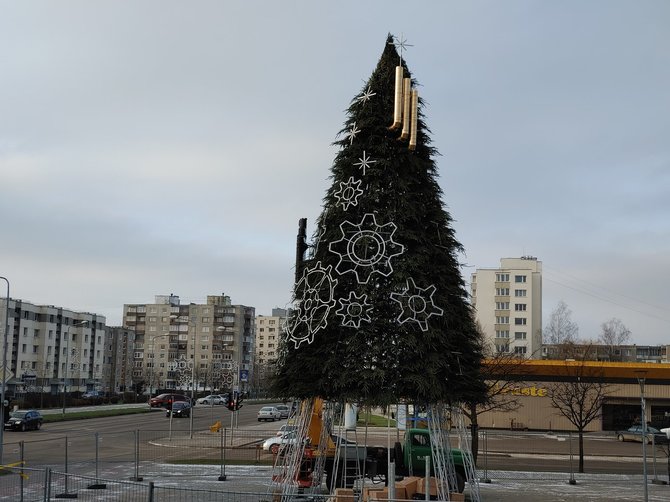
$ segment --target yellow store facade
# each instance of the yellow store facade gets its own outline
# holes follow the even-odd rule
[[[512,395],[520,406],[514,411],[489,411],[478,416],[479,426],[485,428],[543,430],[574,430],[574,426],[553,407],[550,396],[553,388],[560,382],[574,382],[579,379],[601,382],[604,386],[604,395],[600,409],[600,416],[589,424],[586,431],[612,431],[627,428],[636,423],[640,423],[641,411],[641,379],[644,387],[646,421],[656,428],[670,427],[670,364],[648,363],[623,363],[588,361],[527,360],[508,365],[505,375],[513,382],[505,386],[505,392]]]

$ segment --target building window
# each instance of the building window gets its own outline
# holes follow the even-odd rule
[[[496,330],[496,338],[509,338],[509,330]]]
[[[524,289],[515,289],[514,294],[515,297],[526,297],[526,290]]]
[[[509,351],[509,346],[508,344],[505,344],[501,345],[496,345],[496,349],[498,353],[508,353]]]
[[[496,316],[496,324],[509,324],[509,317],[507,316]]]
[[[516,346],[518,347],[514,347],[514,353],[518,355],[525,355],[527,351],[527,348],[524,346]]]
[[[519,312],[522,311],[526,311],[527,307],[526,304],[517,304],[519,303],[515,304],[515,311]]]
[[[496,273],[496,281],[499,282],[509,282],[509,277],[511,276],[507,273]]]
[[[510,289],[508,288],[496,288],[496,296],[509,296]]]
[[[515,325],[526,325],[527,323],[527,319],[525,318],[515,318]]]
[[[515,340],[525,340],[526,338],[526,332],[515,332]]]
[[[508,302],[496,302],[496,310],[509,310],[510,303]]]
[[[34,329],[34,331],[33,336],[35,337],[39,337],[39,329]]]
[[[515,275],[515,283],[526,283],[526,275]]]

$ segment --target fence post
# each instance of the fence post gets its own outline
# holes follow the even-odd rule
[[[21,494],[20,498],[20,502],[24,502],[24,469],[23,471],[24,463],[24,442],[22,439],[19,443],[20,449],[20,490]]]
[[[430,464],[431,456],[426,454],[425,459],[425,496],[425,500],[431,500],[430,489]],[[389,480],[389,486],[394,485],[394,478]],[[390,496],[390,491],[389,494]]]
[[[51,470],[48,466],[45,470],[45,478],[44,495],[43,502],[49,502],[51,499]]]
[[[99,432],[95,432],[95,478],[95,482],[87,487],[89,489],[106,489],[106,484],[99,482]]]
[[[220,427],[220,448],[221,450],[220,455],[221,469],[220,474],[218,478],[219,481],[226,481],[225,466],[225,427]]]
[[[572,440],[572,434],[570,431],[569,436],[569,451],[570,471],[570,475],[569,484],[571,485],[575,485],[577,484],[574,476],[573,459]]]
[[[64,474],[65,478],[64,483],[65,490],[63,493],[55,495],[55,498],[59,498],[72,499],[77,498],[77,493],[70,493],[68,486],[69,482],[68,465],[68,436],[65,436],[65,447],[64,451],[65,457]]]
[[[482,432],[482,436],[484,459],[484,474],[483,478],[480,478],[480,481],[486,483],[491,483],[491,479],[488,476],[488,432],[479,430]]]
[[[135,476],[130,478],[132,481],[136,481],[140,482],[143,481],[143,478],[139,476],[139,430],[136,429],[134,432],[135,437],[134,452]]]
[[[149,482],[149,486],[148,497],[147,502],[153,502],[154,500],[154,482],[152,481]]]

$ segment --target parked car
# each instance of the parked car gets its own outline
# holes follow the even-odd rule
[[[190,404],[191,401],[189,397],[184,395],[178,394],[169,394],[161,394],[155,397],[149,399],[149,404],[151,408],[162,407],[167,409],[171,408],[172,404],[176,402],[187,402]]]
[[[624,431],[616,431],[616,438],[620,441],[633,441],[642,442],[643,434],[643,427],[640,425],[635,425]],[[655,444],[668,444],[669,442],[667,435],[655,428],[647,426],[646,429],[646,437],[648,443],[652,443],[652,439]]]
[[[266,406],[261,408],[258,412],[257,417],[259,422],[265,420],[265,421],[270,420],[274,421],[276,420],[280,420],[281,415],[279,410],[273,406]]]
[[[212,394],[198,399],[196,400],[197,404],[210,405],[210,404],[217,405],[221,405],[225,404],[227,400],[224,396],[216,394]]]
[[[295,425],[287,424],[283,424],[279,429],[276,434],[276,436],[281,436],[289,432],[291,432],[297,430],[297,426]]]
[[[177,401],[172,404],[171,409],[166,409],[166,417],[170,417],[171,415],[174,417],[190,417],[191,411],[191,407],[189,403],[184,401]]]
[[[297,440],[297,433],[295,430],[286,433],[281,436],[275,436],[267,439],[262,445],[262,449],[265,451],[269,451],[274,454],[278,454],[281,449],[285,446],[291,444],[295,444]]]
[[[104,396],[103,392],[99,391],[88,391],[82,395],[82,398],[86,399],[87,398],[97,398],[102,397]]]
[[[277,405],[276,407],[280,412],[280,419],[289,418],[291,411],[290,407],[286,405]]]
[[[4,429],[8,428],[14,430],[25,431],[30,429],[39,430],[43,421],[42,415],[37,410],[19,410],[11,412],[8,421],[4,425]]]

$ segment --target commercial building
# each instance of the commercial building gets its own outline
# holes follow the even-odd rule
[[[56,394],[62,391],[64,383],[68,392],[100,390],[104,387],[104,354],[106,339],[105,317],[94,313],[78,312],[51,305],[37,305],[17,299],[9,299],[9,313],[7,341],[7,372],[10,376],[7,382],[7,395],[18,397],[30,392],[49,392]],[[0,325],[5,326],[5,303],[3,299],[0,310]]]
[[[542,263],[534,257],[526,256],[519,258],[501,258],[500,268],[492,269],[478,269],[471,275],[471,295],[477,321],[493,351],[501,353],[512,353],[525,358],[541,358],[542,341]]]
[[[612,431],[626,429],[635,424],[639,424],[641,419],[641,396],[643,383],[645,402],[645,419],[651,425],[658,428],[670,427],[670,395],[667,390],[670,383],[670,364],[654,363],[635,363],[592,361],[525,360],[509,363],[514,365],[505,372],[505,377],[513,384],[504,392],[513,396],[519,406],[511,411],[495,410],[483,413],[478,418],[479,426],[489,428],[575,431],[575,426],[552,405],[552,394],[557,393],[569,399],[569,395],[580,395],[589,388],[585,403],[589,406],[589,400],[597,396],[597,417],[584,429],[588,431]]]
[[[253,365],[255,308],[241,305],[233,305],[227,295],[208,296],[205,304],[181,304],[178,295],[157,295],[153,304],[125,304],[123,312],[123,327],[135,330],[134,366],[132,378],[134,383],[143,385],[148,392],[158,389],[191,389],[195,384],[195,389],[237,390],[244,391],[248,388]]]

